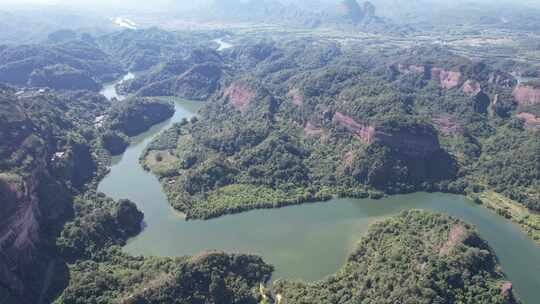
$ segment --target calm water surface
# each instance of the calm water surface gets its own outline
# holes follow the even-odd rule
[[[108,99],[117,98],[115,99],[121,100],[125,99],[125,96],[121,95],[119,95],[116,89],[116,85],[135,78],[135,75],[132,73],[127,73],[121,80],[105,84],[100,92],[100,93]]]
[[[186,221],[171,209],[157,179],[139,165],[138,158],[153,137],[176,122],[194,115],[198,103],[177,100],[175,114],[172,119],[155,127],[135,139],[124,155],[114,159],[110,174],[100,183],[99,190],[116,199],[127,198],[133,200],[144,213],[146,227],[142,233],[128,242],[124,249],[130,254],[139,255],[171,256],[194,255],[206,250],[221,250],[229,252],[254,253],[263,256],[266,262],[273,264],[276,268],[274,278],[300,279],[312,281],[322,279],[340,268],[359,239],[365,234],[370,224],[410,208],[423,209],[449,214],[476,225],[481,234],[495,250],[505,271],[525,304],[540,304],[540,248],[519,230],[518,226],[482,207],[470,203],[463,196],[437,193],[421,193],[394,196],[380,200],[336,199],[326,203],[307,204],[271,210],[257,210],[206,221]]]

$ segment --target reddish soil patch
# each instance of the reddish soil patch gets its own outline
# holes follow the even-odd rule
[[[324,131],[321,129],[314,126],[309,122],[308,122],[304,128],[304,133],[308,136],[316,136],[321,135]]]
[[[334,116],[334,121],[339,125],[346,129],[348,131],[353,134],[353,136],[362,141],[369,144],[373,141],[375,134],[375,128],[371,126],[363,125],[357,122],[351,117],[345,115],[337,111]]]
[[[439,254],[443,256],[449,254],[454,247],[465,240],[467,235],[467,231],[465,227],[461,225],[457,225],[459,226],[454,226],[449,232],[448,236],[448,240],[442,245],[439,251]]]
[[[234,107],[243,113],[247,110],[249,106],[253,101],[257,94],[244,86],[240,84],[233,84],[226,90],[225,95],[228,96]]]
[[[458,86],[461,79],[462,74],[459,72],[453,71],[449,71],[439,68],[432,68],[431,73],[433,79],[439,79],[441,87],[445,88],[446,89],[450,89],[454,88]]]
[[[475,96],[482,91],[481,86],[477,81],[471,80],[470,79],[466,81],[463,86],[463,91],[466,96],[470,97]]]
[[[513,94],[519,105],[529,105],[540,104],[540,88],[536,88],[531,86],[523,85],[520,84],[514,89]]]
[[[511,282],[506,282],[502,284],[500,288],[502,296],[503,295],[510,295],[512,293],[513,287],[513,286]]]
[[[292,103],[297,106],[302,107],[303,105],[303,99],[301,94],[299,90],[297,89],[294,89],[290,90],[288,95],[292,98]]]
[[[453,121],[448,117],[439,117],[432,119],[432,121],[437,129],[444,135],[446,136],[450,136],[457,135],[461,134],[462,130],[461,126],[457,123]]]
[[[516,115],[516,117],[520,120],[524,122],[526,128],[536,130],[540,130],[540,117],[536,117],[534,114],[526,112],[522,112]]]

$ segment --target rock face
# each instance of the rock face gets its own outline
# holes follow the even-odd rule
[[[314,125],[309,122],[305,125],[304,130],[305,135],[310,136],[316,136],[320,135],[324,133],[324,130],[320,128],[315,127]]]
[[[24,182],[21,177],[2,175],[0,178],[0,194],[7,200],[2,202],[7,205],[0,222],[0,251],[2,258],[0,261],[0,279],[1,285],[7,287],[10,293],[19,297],[27,293],[30,299],[32,292],[26,289],[26,280],[20,270],[29,267],[34,263],[33,258],[35,246],[39,239],[39,226],[38,219],[40,215],[38,201],[35,195],[37,185],[33,183]]]
[[[455,225],[448,233],[447,241],[442,245],[439,251],[439,255],[449,255],[456,246],[461,243],[465,243],[466,239],[470,236],[470,232],[467,231],[467,228],[462,225]]]
[[[464,83],[463,88],[462,88],[465,95],[469,97],[475,96],[479,93],[480,93],[482,89],[480,83],[474,80],[470,80],[470,79]]]
[[[229,99],[233,106],[242,113],[246,112],[249,106],[254,100],[257,94],[252,90],[245,85],[241,83],[234,83],[226,89],[225,94]]]
[[[437,67],[431,67],[426,65],[418,64],[406,64],[400,63],[396,65],[395,64],[394,69],[401,74],[405,75],[412,74],[419,74],[423,75],[427,79],[433,79],[439,82],[441,87],[448,89],[452,89],[456,87],[460,84],[462,76],[462,72],[456,71],[447,70]],[[469,83],[470,85],[473,83]]]
[[[288,95],[291,97],[292,101],[293,104],[299,107],[302,107],[303,105],[303,98],[300,92],[301,91],[297,89],[293,89],[291,90],[290,90]]]
[[[249,112],[252,114],[261,115],[268,118],[276,111],[277,105],[276,101],[267,89],[256,80],[248,78],[236,81],[229,85],[224,91],[224,96],[229,104],[238,111],[243,114]]]
[[[435,67],[431,69],[431,77],[434,79],[438,79],[440,82],[441,87],[445,88],[446,89],[452,89],[458,86],[460,82],[462,76],[461,72],[453,71],[449,71],[439,68]]]
[[[43,224],[47,219],[59,216],[63,211],[62,199],[49,198],[51,202],[45,202],[42,198],[42,192],[50,176],[47,164],[48,160],[46,143],[47,137],[33,122],[11,97],[0,96],[0,157],[0,202],[2,210],[0,216],[0,293],[3,299],[8,294],[7,303],[35,303],[43,288],[43,275],[54,259],[41,249],[43,242],[41,233]],[[61,196],[61,189],[57,189],[51,186],[52,191],[59,190],[55,195]],[[23,166],[21,170],[9,170],[15,166]]]
[[[520,120],[524,122],[526,128],[533,130],[535,130],[540,131],[540,117],[538,117],[532,113],[524,112],[519,113],[515,116]]]
[[[375,136],[378,141],[384,145],[392,148],[409,157],[426,157],[441,150],[436,134],[410,132],[409,130],[401,130],[394,132],[386,132],[378,131]]]
[[[333,116],[332,121],[334,125],[345,130],[355,138],[368,145],[365,156],[347,164],[356,180],[366,183],[376,188],[387,189],[392,185],[406,182],[417,186],[424,182],[435,182],[451,178],[455,175],[455,161],[440,146],[436,130],[431,126],[415,122],[389,120],[380,123],[375,126],[361,123],[340,112],[336,112]],[[317,133],[313,130],[304,128],[304,132]]]
[[[513,90],[513,95],[517,101],[519,105],[531,105],[540,104],[540,88],[537,87],[524,84],[520,84]]]
[[[375,128],[371,126],[361,124],[357,122],[351,117],[343,114],[339,112],[336,112],[333,119],[336,124],[344,128],[352,134],[356,138],[368,144],[372,142],[374,138],[375,134]]]
[[[422,65],[408,65],[399,63],[397,66],[398,71],[402,74],[424,74],[426,71],[426,67]]]

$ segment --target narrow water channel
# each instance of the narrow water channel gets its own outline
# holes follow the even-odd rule
[[[233,45],[229,43],[228,43],[223,40],[225,38],[220,38],[212,40],[218,44],[218,49],[216,50],[220,51],[233,47]]]
[[[300,279],[312,281],[321,279],[339,269],[357,242],[366,232],[370,224],[411,208],[430,210],[455,216],[475,225],[483,236],[494,249],[506,273],[525,304],[535,304],[540,302],[540,248],[521,231],[519,227],[483,207],[468,202],[463,196],[438,193],[420,193],[393,196],[380,200],[337,199],[324,203],[308,204],[271,210],[257,210],[206,221],[186,221],[170,207],[158,181],[153,175],[143,170],[138,160],[144,149],[155,135],[183,119],[194,116],[199,104],[187,101],[176,101],[176,113],[172,119],[133,139],[133,143],[123,155],[114,159],[111,171],[99,185],[100,191],[115,199],[128,198],[135,202],[144,213],[146,227],[142,233],[129,241],[123,250],[134,255],[176,256],[194,255],[206,250],[222,250],[228,252],[251,253],[258,254],[276,267],[274,278]]]

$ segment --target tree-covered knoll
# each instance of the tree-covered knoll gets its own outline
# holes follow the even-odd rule
[[[76,304],[123,303],[209,303],[233,303],[254,304],[259,302],[261,296],[257,293],[256,288],[261,284],[265,284],[270,278],[273,268],[265,263],[257,256],[234,254],[230,255],[218,252],[211,252],[192,257],[170,258],[152,258],[132,257],[122,253],[120,248],[113,247],[102,254],[101,261],[81,261],[72,265],[70,270],[72,274],[70,285],[55,303]]]
[[[122,92],[129,93],[135,93],[141,96],[176,96],[193,100],[204,100],[209,98],[215,91],[219,89],[226,72],[221,55],[217,52],[211,49],[200,48],[192,50],[186,54],[181,53],[175,54],[141,75],[135,79],[122,84],[119,88]]]
[[[31,45],[9,46],[0,50],[0,82],[23,86],[49,87],[55,89],[85,89],[98,91],[102,83],[115,79],[123,73],[122,67],[112,59],[110,55],[101,50],[96,44],[91,41],[78,40],[55,44],[44,43]]]
[[[73,202],[74,214],[73,220],[66,223],[60,235],[56,241],[59,252],[67,259],[71,261],[76,260],[94,258],[103,250],[114,245],[124,245],[127,239],[139,233],[142,227],[143,214],[139,211],[134,203],[128,200],[121,200],[116,202],[108,198],[101,194],[88,193],[83,196],[76,197]]]
[[[490,247],[479,236],[472,226],[450,217],[421,211],[411,210],[371,226],[367,235],[363,237],[345,264],[337,273],[322,281],[310,284],[299,282],[279,281],[275,282],[272,291],[279,303],[407,303],[519,303],[512,293],[511,284],[507,282]]]
[[[174,56],[182,56],[187,55],[193,50],[198,48],[211,46],[211,39],[218,37],[224,33],[218,32],[206,31],[196,32],[192,31],[184,32],[172,32],[153,27],[153,28],[138,30],[125,30],[95,37],[96,43],[106,52],[122,64],[125,69],[131,71],[144,71],[149,69],[168,60]]]
[[[115,131],[119,131],[129,136],[135,136],[147,130],[152,126],[169,118],[174,114],[174,107],[172,103],[166,100],[150,98],[140,98],[128,98],[124,100],[115,102],[107,112],[104,124],[106,127]]]

